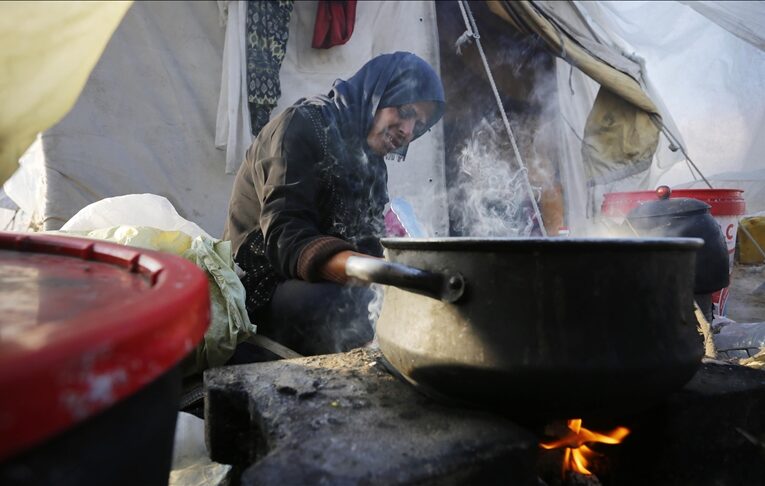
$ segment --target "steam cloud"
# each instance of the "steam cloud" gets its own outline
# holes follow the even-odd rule
[[[450,199],[458,203],[452,209],[452,215],[457,215],[455,230],[464,235],[479,237],[530,237],[535,224],[533,209],[529,201],[529,195],[522,170],[517,169],[517,164],[511,159],[513,152],[506,132],[499,117],[492,121],[483,118],[476,126],[471,137],[464,142],[457,158],[459,169],[458,177],[459,181],[451,191]],[[535,199],[539,202],[542,186],[531,184]],[[525,147],[531,143],[523,137],[518,140]],[[526,163],[534,163],[530,158]]]
[[[560,132],[557,79],[554,58],[548,53],[542,40],[535,37],[508,34],[503,26],[498,26],[494,15],[486,7],[475,7],[480,27],[493,40],[486,45],[488,61],[501,98],[500,108],[490,87],[476,49],[465,49],[461,56],[445,56],[444,66],[449,70],[445,75],[449,102],[445,119],[449,212],[452,235],[479,237],[524,237],[541,236],[531,198],[552,217],[544,224],[552,236],[564,225],[562,196],[557,166],[561,156],[559,145]],[[519,165],[499,109],[506,111],[523,163]],[[452,21],[444,15],[442,21],[448,24]]]

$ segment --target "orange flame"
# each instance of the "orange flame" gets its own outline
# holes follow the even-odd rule
[[[562,471],[564,475],[568,471],[574,471],[581,474],[588,475],[593,473],[587,469],[592,458],[598,454],[585,444],[592,443],[618,444],[630,433],[629,429],[622,427],[618,427],[608,433],[600,433],[589,430],[581,426],[582,419],[570,419],[567,424],[570,431],[558,440],[547,443],[540,443],[540,447],[547,449],[555,449],[565,447]]]

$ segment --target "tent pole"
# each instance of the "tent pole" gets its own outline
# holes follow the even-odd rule
[[[487,59],[482,47],[477,26],[471,10],[468,3],[464,0],[459,0],[458,3],[462,12],[468,35],[474,38],[494,95],[507,132],[509,136],[514,153],[523,177],[523,181],[529,194],[531,202],[543,236],[548,236],[541,213],[535,197],[534,191],[528,177],[528,172],[522,158],[512,131],[506,114]]]

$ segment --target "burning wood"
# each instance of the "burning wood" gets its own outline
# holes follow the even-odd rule
[[[599,454],[586,445],[594,443],[619,444],[630,433],[629,429],[622,427],[618,427],[607,433],[599,433],[582,427],[582,419],[572,419],[567,421],[568,431],[564,436],[557,440],[546,443],[540,443],[540,447],[547,449],[554,449],[565,448],[562,469],[563,478],[570,472],[591,476],[592,472],[588,468],[591,459]]]
[[[704,345],[705,357],[715,359],[717,355],[712,334],[711,325],[704,315],[698,304],[694,303],[695,315],[698,322],[698,329],[704,340]]]

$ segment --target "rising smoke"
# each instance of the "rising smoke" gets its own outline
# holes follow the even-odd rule
[[[500,109],[475,44],[464,47],[458,56],[442,42],[442,75],[447,93],[447,107],[444,121],[447,167],[450,230],[453,235],[481,237],[524,237],[541,235],[540,224],[534,213],[532,199],[554,216],[549,222],[545,214],[545,227],[550,234],[556,234],[563,221],[562,193],[557,175],[558,149],[558,97],[554,58],[547,51],[541,38],[514,33],[483,4],[475,4],[475,14],[482,33],[481,39],[502,104]],[[465,29],[455,19],[453,10],[445,5],[439,9],[439,28],[456,33]],[[524,164],[518,162],[499,109],[505,110]]]
[[[461,202],[452,212],[459,214],[457,231],[461,234],[479,237],[508,236],[530,236],[533,226],[533,215],[526,204],[527,196],[522,171],[513,169],[510,161],[504,156],[508,152],[501,150],[503,143],[496,129],[496,123],[490,123],[484,118],[479,123],[473,133],[471,138],[465,141],[457,157],[460,183],[454,190],[451,200]]]
[[[458,167],[457,182],[450,190],[450,200],[454,203],[451,210],[456,232],[465,236],[484,237],[527,237],[538,234],[538,225],[530,200],[532,196],[539,204],[543,202],[543,194],[553,183],[555,175],[549,164],[539,152],[535,141],[540,130],[538,123],[530,122],[528,117],[512,124],[512,129],[524,158],[524,168],[520,168],[515,158],[508,134],[500,117],[496,116],[491,121],[484,117],[476,125],[470,137],[460,145],[456,158]],[[526,176],[531,184],[526,184]]]

